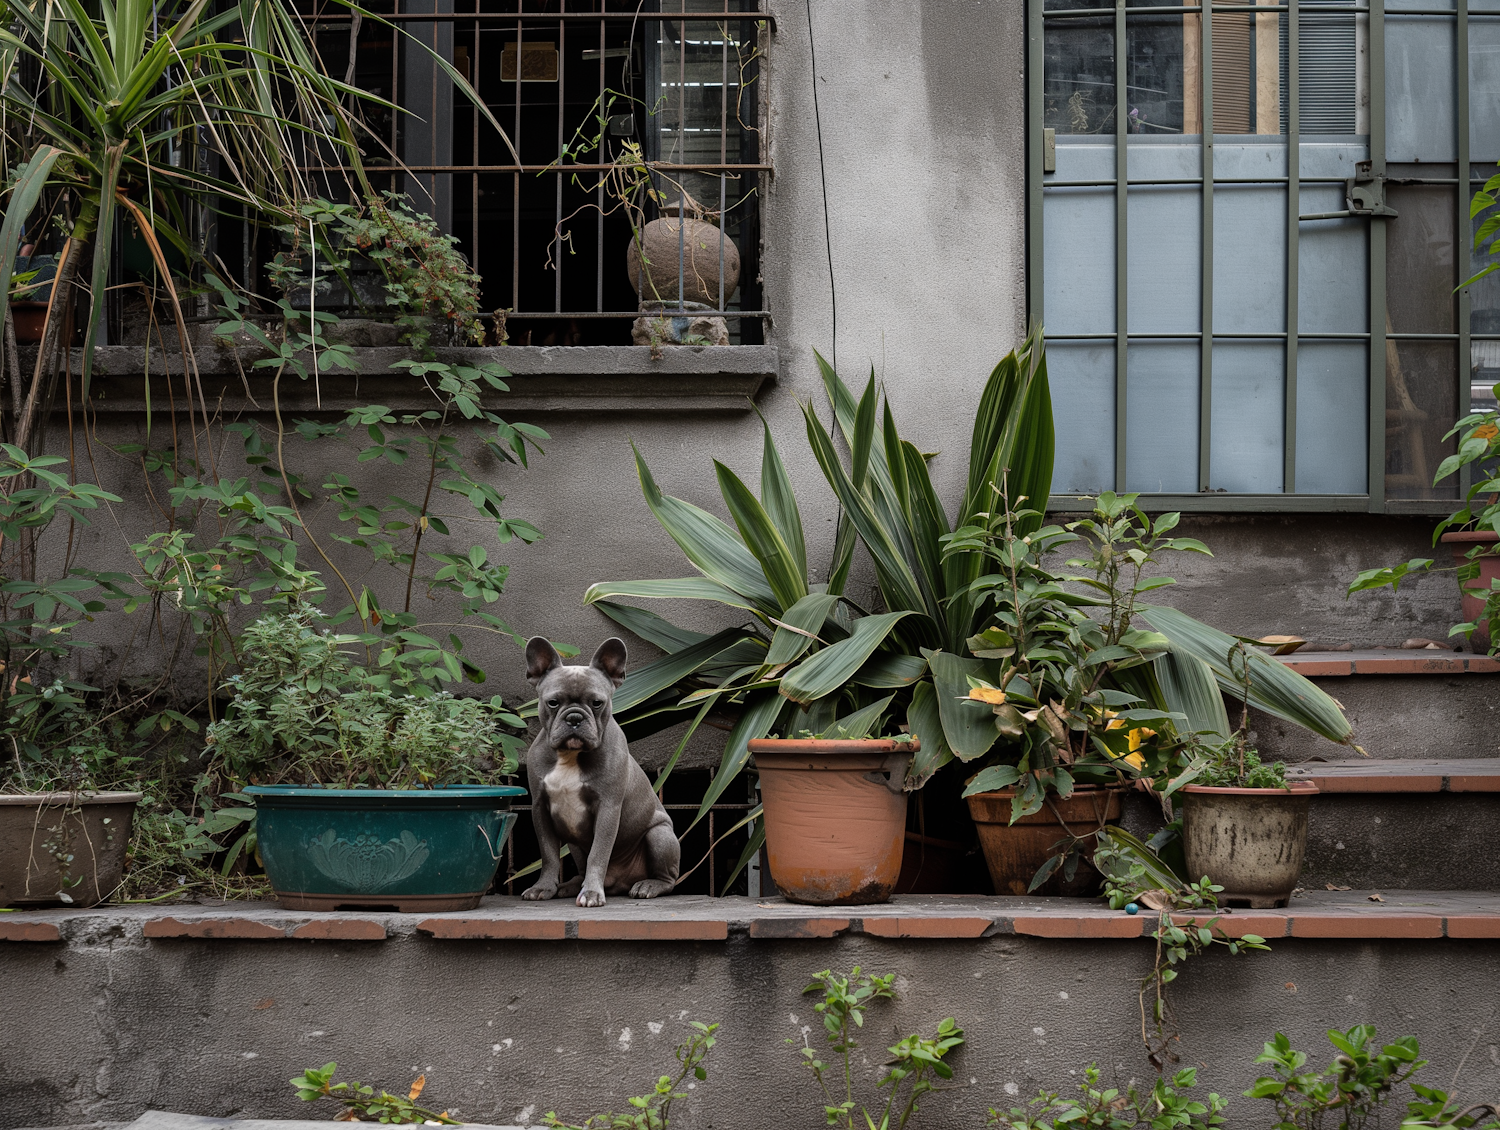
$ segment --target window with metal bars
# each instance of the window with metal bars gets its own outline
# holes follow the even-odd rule
[[[760,344],[764,339],[759,263],[759,204],[762,175],[759,72],[766,17],[752,0],[376,0],[364,7],[382,19],[360,18],[343,6],[297,0],[326,69],[402,108],[400,112],[361,109],[369,132],[365,159],[373,188],[404,193],[453,237],[483,280],[482,302],[496,323],[490,341],[524,345],[624,345],[642,341],[636,321],[644,312],[702,331],[695,344]],[[238,275],[265,249],[236,231],[232,215],[219,224],[220,257]],[[504,131],[503,137],[424,47],[451,63]]]
[[[1500,373],[1500,282],[1454,291],[1475,269],[1467,199],[1500,157],[1500,112],[1491,96],[1500,50],[1500,0],[1300,0],[1185,4],[1171,0],[1029,0],[1029,305],[1049,331],[1053,393],[1076,407],[1070,425],[1059,428],[1057,491],[1137,490],[1152,505],[1172,508],[1445,511],[1466,483],[1432,479],[1452,443],[1443,436]]]

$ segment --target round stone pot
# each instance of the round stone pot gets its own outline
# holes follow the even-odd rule
[[[63,904],[82,907],[94,906],[107,899],[122,881],[135,808],[143,794],[131,792],[70,793],[56,792],[24,795],[0,795],[0,906]]]
[[[1449,546],[1457,565],[1469,563],[1467,555],[1477,544],[1487,548],[1475,559],[1480,569],[1478,578],[1467,583],[1471,588],[1461,586],[1461,599],[1463,615],[1467,621],[1479,621],[1472,638],[1487,647],[1490,636],[1488,625],[1479,619],[1483,614],[1487,596],[1474,593],[1489,593],[1494,580],[1500,577],[1500,553],[1496,552],[1496,535],[1487,529],[1444,532],[1440,540]]]
[[[854,905],[887,902],[901,872],[907,803],[903,783],[917,744],[887,740],[757,739],[748,743],[759,776],[766,832],[766,850],[770,874],[780,892],[791,901],[819,905]]]
[[[720,300],[720,267],[722,250],[723,298],[727,303],[738,286],[741,270],[739,249],[733,240],[716,225],[703,220],[669,215],[650,221],[640,232],[640,247],[633,237],[626,249],[626,265],[630,281],[641,303],[676,304],[680,300],[718,309]]]
[[[284,786],[250,786],[241,791],[256,798],[257,849],[278,899],[288,909],[319,910],[393,908],[399,912],[473,910],[491,886],[516,815],[509,810],[511,798],[527,794],[515,786],[459,786],[414,790],[330,789]]]
[[[1310,800],[1320,790],[1311,782],[1292,782],[1287,789],[1214,787],[1190,785],[1181,790],[1184,853],[1189,876],[1196,880],[1204,876],[1225,889],[1218,897],[1221,905],[1245,905],[1259,909],[1286,905],[1297,883],[1305,857]]]
[[[1082,838],[1081,860],[1071,880],[1066,879],[1060,867],[1031,894],[1044,895],[1090,896],[1097,893],[1100,877],[1092,862],[1096,843],[1090,836],[1106,824],[1118,823],[1121,817],[1123,789],[1117,786],[1080,786],[1066,799],[1050,793],[1041,810],[1011,822],[1012,800],[1018,790],[1011,788],[974,794],[967,798],[996,895],[1026,895],[1034,877],[1046,860],[1061,851],[1071,835]]]

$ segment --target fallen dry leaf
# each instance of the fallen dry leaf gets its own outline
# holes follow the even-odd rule
[[[425,1073],[418,1076],[411,1086],[408,1096],[408,1100],[414,1102],[417,1100],[425,1087]]]
[[[1294,635],[1276,634],[1260,638],[1257,642],[1273,647],[1273,654],[1282,655],[1293,653],[1306,644],[1306,639]]]
[[[1377,892],[1368,896],[1368,901],[1377,902],[1384,902],[1382,896]]]
[[[1331,884],[1326,884],[1326,889],[1330,891],[1348,891],[1352,889],[1348,886],[1339,886],[1329,883]]]
[[[1172,904],[1172,897],[1170,893],[1160,888],[1143,892],[1138,899],[1139,903],[1151,909],[1159,911],[1169,909]]]

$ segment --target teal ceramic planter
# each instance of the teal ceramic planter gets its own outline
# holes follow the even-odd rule
[[[259,855],[278,898],[289,909],[319,910],[389,908],[404,912],[474,909],[491,885],[516,814],[509,810],[511,798],[526,795],[525,789],[511,786],[456,786],[427,790],[328,789],[286,786],[249,786],[242,791],[256,798]]]

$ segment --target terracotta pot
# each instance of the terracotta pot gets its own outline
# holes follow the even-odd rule
[[[1205,876],[1225,889],[1218,898],[1222,905],[1240,904],[1258,909],[1286,905],[1300,875],[1305,855],[1310,801],[1320,790],[1311,782],[1291,782],[1289,789],[1187,786],[1182,789],[1183,846],[1189,875],[1195,879]]]
[[[66,903],[80,908],[99,904],[117,888],[123,875],[135,808],[141,793],[57,793],[0,795],[0,906]]]
[[[771,876],[780,892],[791,901],[821,905],[873,904],[888,901],[901,871],[907,802],[903,781],[918,744],[885,740],[758,739],[748,744],[759,774],[766,831],[766,853]]]
[[[27,301],[15,301],[10,304],[16,335],[18,342],[35,343],[42,340],[48,306],[47,302]]]
[[[1467,583],[1476,591],[1488,593],[1494,580],[1500,577],[1500,554],[1495,551],[1496,535],[1488,530],[1450,531],[1442,535],[1440,540],[1449,546],[1458,565],[1468,563],[1467,553],[1477,545],[1488,545],[1490,549],[1476,558],[1480,571],[1478,579]],[[1486,596],[1470,595],[1470,588],[1461,588],[1462,612],[1467,621],[1477,621],[1483,614]],[[1489,640],[1488,625],[1481,620],[1474,633],[1474,640]]]
[[[642,303],[675,303],[680,299],[718,310],[720,299],[721,228],[711,223],[689,217],[684,224],[673,214],[656,219],[645,225],[640,234],[641,249],[633,238],[626,249],[626,263],[630,282]],[[738,286],[740,273],[740,252],[732,238],[722,235],[723,297],[727,303]],[[646,261],[644,270],[640,260],[643,247]]]
[[[1025,895],[1038,869],[1064,846],[1070,834],[1084,837],[1082,858],[1071,882],[1063,877],[1061,867],[1031,894],[1082,896],[1095,894],[1101,878],[1092,865],[1095,843],[1087,837],[1104,825],[1121,820],[1123,788],[1116,786],[1077,786],[1067,799],[1052,793],[1039,811],[1010,822],[1014,787],[967,797],[996,895]]]

